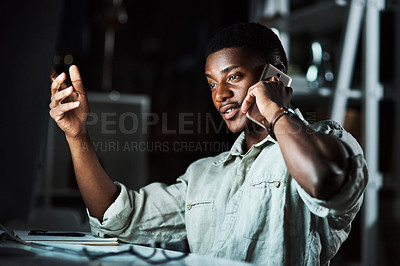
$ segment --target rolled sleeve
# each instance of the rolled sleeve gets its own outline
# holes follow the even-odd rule
[[[101,222],[96,218],[91,216],[88,210],[87,211],[92,232],[92,234],[101,237],[105,237],[107,232],[112,234],[112,230],[116,232],[122,230],[125,226],[129,217],[133,211],[133,204],[129,195],[126,187],[122,184],[118,182],[113,182],[118,188],[120,192],[117,198],[109,207],[105,212],[103,216],[103,221]]]
[[[346,131],[337,123],[333,121],[325,121],[315,127],[315,130],[322,133],[334,135],[342,141],[350,154],[350,169],[343,185],[334,195],[327,200],[322,200],[315,198],[310,195],[293,179],[296,185],[298,193],[304,202],[313,214],[321,217],[336,216],[343,214],[349,211],[356,213],[361,206],[363,198],[363,194],[368,181],[368,174],[367,165],[361,147],[352,135]]]
[[[184,215],[184,206],[187,184],[183,177],[177,179],[178,183],[168,186],[161,183],[152,183],[142,188],[137,192],[126,188],[122,183],[114,182],[120,190],[120,194],[104,213],[102,222],[88,213],[92,234],[101,237],[116,237],[120,240],[125,242],[141,244],[150,244],[156,241],[173,241],[185,239],[186,235]]]

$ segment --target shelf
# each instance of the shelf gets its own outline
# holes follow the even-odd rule
[[[292,78],[293,98],[294,100],[307,98],[310,97],[323,97],[323,98],[327,97],[331,97],[333,92],[334,88],[326,87],[321,87],[314,89],[310,88],[307,81],[304,76],[294,75]],[[362,97],[362,91],[359,89],[354,89],[354,88],[347,92],[350,99],[361,99]]]
[[[307,32],[314,34],[323,33],[333,29],[342,27],[346,21],[349,5],[340,5],[333,1],[326,1],[315,5],[313,5],[299,9],[285,16],[275,17],[272,18],[268,17],[263,17],[260,22],[263,24],[291,34],[297,34]]]
[[[301,99],[324,97],[330,97],[332,93],[332,89],[330,88],[324,87],[313,89],[311,89],[308,85],[308,83],[305,77],[300,75],[293,75],[292,78],[292,83],[291,87],[293,88],[293,98],[294,100]]]

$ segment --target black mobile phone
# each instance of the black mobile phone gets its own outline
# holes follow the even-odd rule
[[[285,86],[287,87],[291,86],[292,78],[277,68],[270,64],[266,64],[261,75],[260,80],[260,81],[264,80],[268,80],[275,76],[276,77],[281,81],[282,81]],[[247,118],[248,118],[255,123],[265,129],[266,129],[266,127],[262,122],[264,119],[259,111],[259,110],[255,102],[254,102],[247,113],[246,114]]]
[[[84,233],[74,232],[62,232],[56,231],[38,230],[32,230],[27,234],[30,235],[47,236],[61,236],[78,237],[82,237],[86,235]]]

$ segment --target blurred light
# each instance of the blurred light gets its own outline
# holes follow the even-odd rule
[[[125,13],[121,13],[123,14],[118,15],[118,20],[121,24],[125,24],[128,20],[128,15]]]
[[[115,101],[119,100],[121,95],[120,94],[118,91],[114,90],[112,90],[109,95],[110,99],[114,101]]]
[[[308,69],[306,75],[306,79],[310,82],[316,81],[317,79],[318,73],[318,69],[315,65],[311,65]]]
[[[348,1],[344,0],[335,0],[335,3],[340,6],[344,6],[348,5]]]
[[[67,65],[71,65],[73,63],[74,59],[72,55],[68,54],[64,57],[64,63]]]
[[[315,64],[319,64],[322,60],[322,48],[320,43],[318,42],[314,42],[311,47],[313,56],[313,61]]]
[[[326,61],[330,60],[330,54],[329,53],[324,51],[322,54],[322,58],[325,62]]]
[[[328,88],[320,88],[318,92],[321,96],[330,96],[332,93],[332,91]]]
[[[314,81],[309,83],[309,87],[312,89],[316,89],[320,86],[319,85],[318,81]]]
[[[330,71],[329,71],[325,73],[325,79],[328,81],[333,81],[334,77],[333,73]]]

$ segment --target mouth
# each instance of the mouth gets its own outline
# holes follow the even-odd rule
[[[240,112],[241,106],[241,104],[237,102],[233,103],[230,103],[223,105],[219,108],[219,110],[224,119],[229,120],[235,117],[238,112]]]

